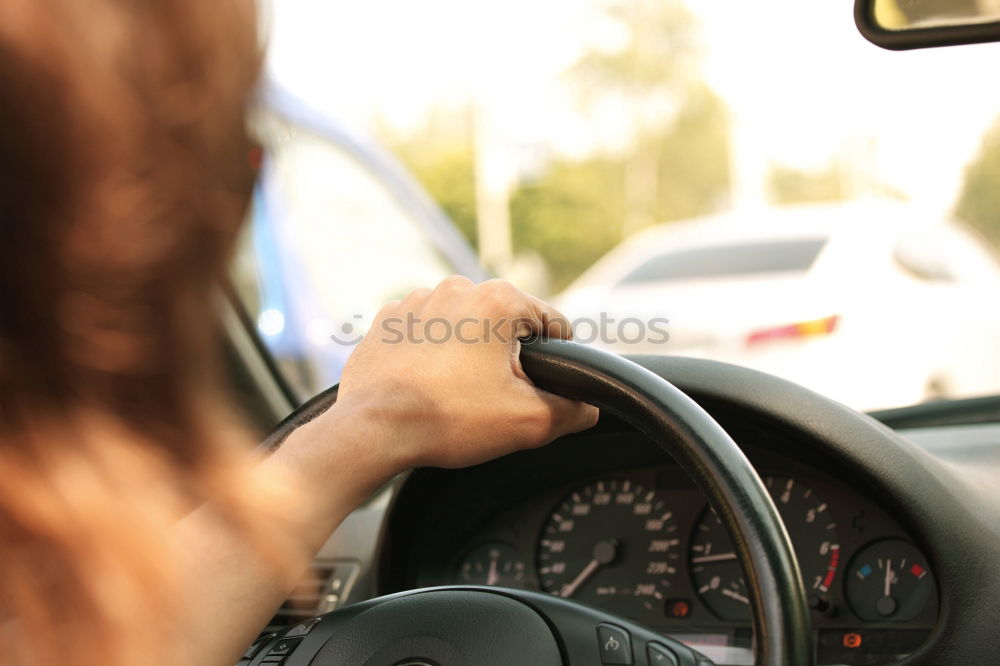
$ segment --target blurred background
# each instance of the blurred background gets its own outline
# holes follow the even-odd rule
[[[576,323],[577,337],[621,353],[683,354],[723,360],[779,374],[862,410],[1000,392],[1000,269],[995,256],[1000,230],[1000,90],[988,80],[1000,57],[998,45],[909,53],[884,52],[862,40],[853,25],[851,2],[626,0],[427,0],[417,3],[400,0],[285,0],[265,4],[266,76],[251,123],[266,151],[251,217],[233,272],[235,285],[267,346],[303,398],[336,381],[346,358],[381,304],[456,271],[477,279],[498,275],[558,304]]]

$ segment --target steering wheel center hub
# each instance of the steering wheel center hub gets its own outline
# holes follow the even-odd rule
[[[521,663],[537,666],[559,666],[563,663],[555,637],[541,616],[525,604],[502,595],[470,590],[430,591],[394,598],[364,610],[343,624],[334,638],[323,647],[312,662],[313,666],[330,666],[356,663],[360,666],[504,666]]]

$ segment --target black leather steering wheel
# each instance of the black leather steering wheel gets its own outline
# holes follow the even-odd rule
[[[286,664],[290,666],[453,666],[572,665],[702,666],[713,662],[687,647],[628,621],[568,600],[531,592],[494,588],[444,587],[399,593],[356,604],[262,639],[249,650],[241,664]],[[596,405],[633,425],[675,459],[708,497],[732,539],[744,571],[750,595],[755,632],[755,660],[758,665],[777,666],[814,664],[810,625],[802,579],[788,535],[771,498],[747,458],[729,436],[701,407],[664,379],[626,359],[578,344],[559,340],[538,340],[522,345],[521,361],[526,373],[539,388]],[[325,411],[337,399],[335,387],[310,400],[282,422],[263,444],[275,448],[296,428]]]

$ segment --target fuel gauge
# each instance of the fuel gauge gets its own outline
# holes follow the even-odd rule
[[[467,584],[512,587],[522,587],[525,574],[525,562],[513,547],[497,541],[480,545],[467,554],[459,567],[455,582]]]
[[[914,618],[924,609],[935,585],[925,557],[912,545],[904,541],[892,539],[876,542],[866,547],[855,557],[847,576],[846,589],[847,600],[855,614],[861,619],[871,621],[906,621]]]

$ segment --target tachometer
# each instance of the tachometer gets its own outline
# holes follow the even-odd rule
[[[575,491],[555,508],[544,525],[537,551],[538,574],[542,589],[556,595],[577,599],[611,611],[634,617],[645,612],[661,613],[680,556],[676,525],[665,495],[628,479],[610,479],[593,483]]]
[[[805,581],[807,591],[813,595],[817,604],[827,603],[826,595],[832,586],[840,564],[840,549],[835,523],[829,512],[827,504],[808,487],[791,478],[767,476],[765,483],[780,513],[791,538]],[[706,509],[695,529],[690,548],[690,563],[696,591],[704,602],[721,620],[750,621],[749,599],[741,568],[730,539],[714,510]]]

